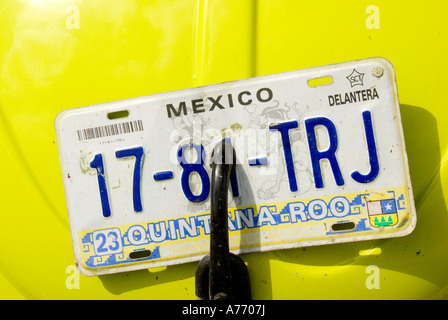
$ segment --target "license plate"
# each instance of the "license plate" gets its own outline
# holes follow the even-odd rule
[[[401,236],[411,233],[417,223],[403,134],[393,66],[386,59],[374,58],[153,95],[63,111],[58,116],[55,123],[75,257],[80,272],[86,275],[97,275],[197,261],[209,252],[211,151],[223,139],[228,139],[235,151],[237,163],[229,192],[228,217],[230,250],[236,254]]]

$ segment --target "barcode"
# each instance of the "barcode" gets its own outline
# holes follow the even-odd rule
[[[142,120],[136,120],[134,121],[125,122],[121,123],[118,123],[102,126],[77,130],[78,137],[80,141],[99,138],[135,132],[143,131],[143,125]]]

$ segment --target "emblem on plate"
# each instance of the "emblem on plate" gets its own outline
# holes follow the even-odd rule
[[[396,202],[395,198],[389,198],[377,197],[373,196],[370,200],[366,202],[367,213],[369,217],[370,224],[374,227],[386,227],[396,225],[398,222],[398,215]]]
[[[361,73],[359,72],[355,69],[354,68],[352,72],[349,76],[345,77],[350,81],[351,87],[353,87],[357,85],[363,85],[363,81],[364,73]]]

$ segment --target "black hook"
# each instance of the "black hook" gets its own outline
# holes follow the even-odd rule
[[[199,263],[196,272],[195,280],[196,284],[196,295],[199,300],[251,300],[250,282],[248,270],[242,259],[229,251],[228,216],[228,191],[230,176],[234,172],[236,165],[236,157],[232,145],[224,139],[215,148],[213,152],[211,190],[210,247],[210,254],[205,256]]]

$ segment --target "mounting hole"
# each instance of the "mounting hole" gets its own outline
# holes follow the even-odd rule
[[[141,250],[139,251],[135,251],[130,253],[129,256],[130,259],[138,259],[150,257],[152,253],[150,250]]]
[[[314,78],[309,80],[307,84],[311,87],[317,87],[325,85],[330,85],[333,81],[332,77],[330,76],[326,76],[324,77]]]
[[[124,118],[130,115],[128,110],[120,110],[122,111],[111,112],[107,114],[108,119],[112,120],[113,119]]]
[[[337,223],[332,225],[331,227],[333,231],[344,231],[351,230],[355,228],[355,223],[353,222],[345,222],[341,223]]]

